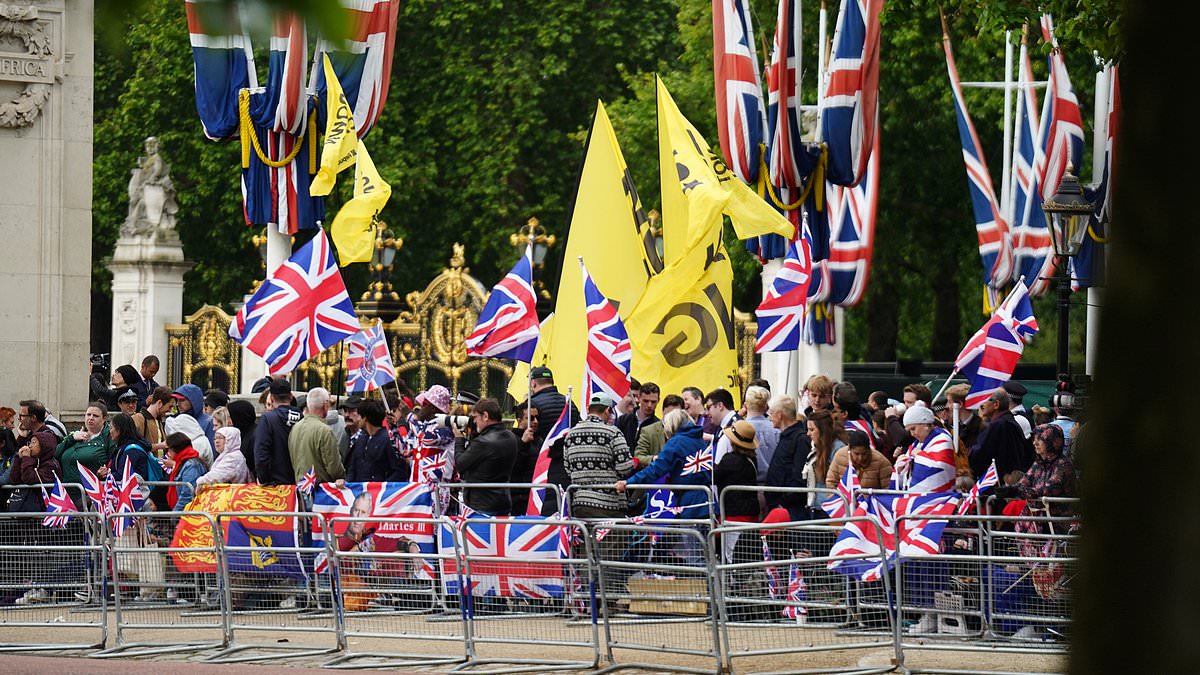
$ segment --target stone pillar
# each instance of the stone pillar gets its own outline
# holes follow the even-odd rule
[[[0,269],[0,402],[11,406],[22,398],[38,397],[59,417],[80,416],[86,402],[90,327],[93,61],[93,0],[43,0],[35,3],[0,1],[0,238],[5,244],[4,263]]]
[[[183,249],[176,230],[177,205],[169,167],[158,153],[158,140],[152,136],[145,141],[145,153],[132,173],[129,188],[130,206],[113,254],[107,265],[113,276],[112,288],[113,302],[111,361],[113,367],[127,363],[138,367],[147,354],[156,354],[165,364],[167,344],[165,324],[179,324],[182,319],[183,274],[193,266],[184,260]]]

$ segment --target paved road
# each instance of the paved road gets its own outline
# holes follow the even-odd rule
[[[205,664],[175,661],[167,663],[160,661],[125,659],[95,659],[72,657],[33,656],[14,654],[7,654],[0,657],[5,675],[22,675],[48,673],[67,675],[162,675],[165,669],[173,673],[186,673],[190,675],[264,675],[282,670],[278,665],[216,664]],[[284,672],[323,672],[318,668],[289,668]]]

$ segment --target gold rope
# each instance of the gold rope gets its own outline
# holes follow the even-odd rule
[[[243,88],[239,93],[239,113],[241,125],[242,166],[245,170],[249,168],[249,148],[251,144],[260,161],[272,168],[280,168],[292,162],[303,147],[303,141],[297,142],[287,156],[281,160],[272,160],[266,156],[261,147],[250,117],[249,108],[250,91]],[[314,139],[311,135],[312,115],[309,120],[310,130],[310,145]],[[310,171],[315,174],[315,168],[310,158]],[[246,143],[249,136],[250,143]]]
[[[1102,237],[1098,235],[1093,228],[1093,224],[1089,222],[1088,226],[1087,231],[1089,235],[1092,240],[1099,244],[1107,244],[1107,237]]]
[[[827,149],[822,146],[817,165],[799,198],[791,204],[785,204],[779,197],[774,186],[769,179],[769,170],[765,158],[765,145],[760,143],[760,166],[757,190],[760,197],[764,199],[768,198],[778,208],[785,211],[797,210],[815,190],[815,205],[818,211],[823,209],[824,178],[827,160]]]

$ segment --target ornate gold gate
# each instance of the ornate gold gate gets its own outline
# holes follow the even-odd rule
[[[241,346],[227,335],[232,318],[218,307],[205,304],[195,313],[185,318],[183,324],[165,326],[168,344],[165,383],[174,389],[186,383],[195,383],[203,389],[216,388],[229,392],[238,390],[241,359]]]

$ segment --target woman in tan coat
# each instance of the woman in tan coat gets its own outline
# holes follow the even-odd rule
[[[886,489],[889,484],[892,471],[892,467],[881,453],[870,448],[869,441],[864,432],[853,430],[848,432],[849,440],[848,446],[837,451],[826,475],[825,482],[827,488],[835,488],[845,472],[848,464],[853,464],[862,489]]]

